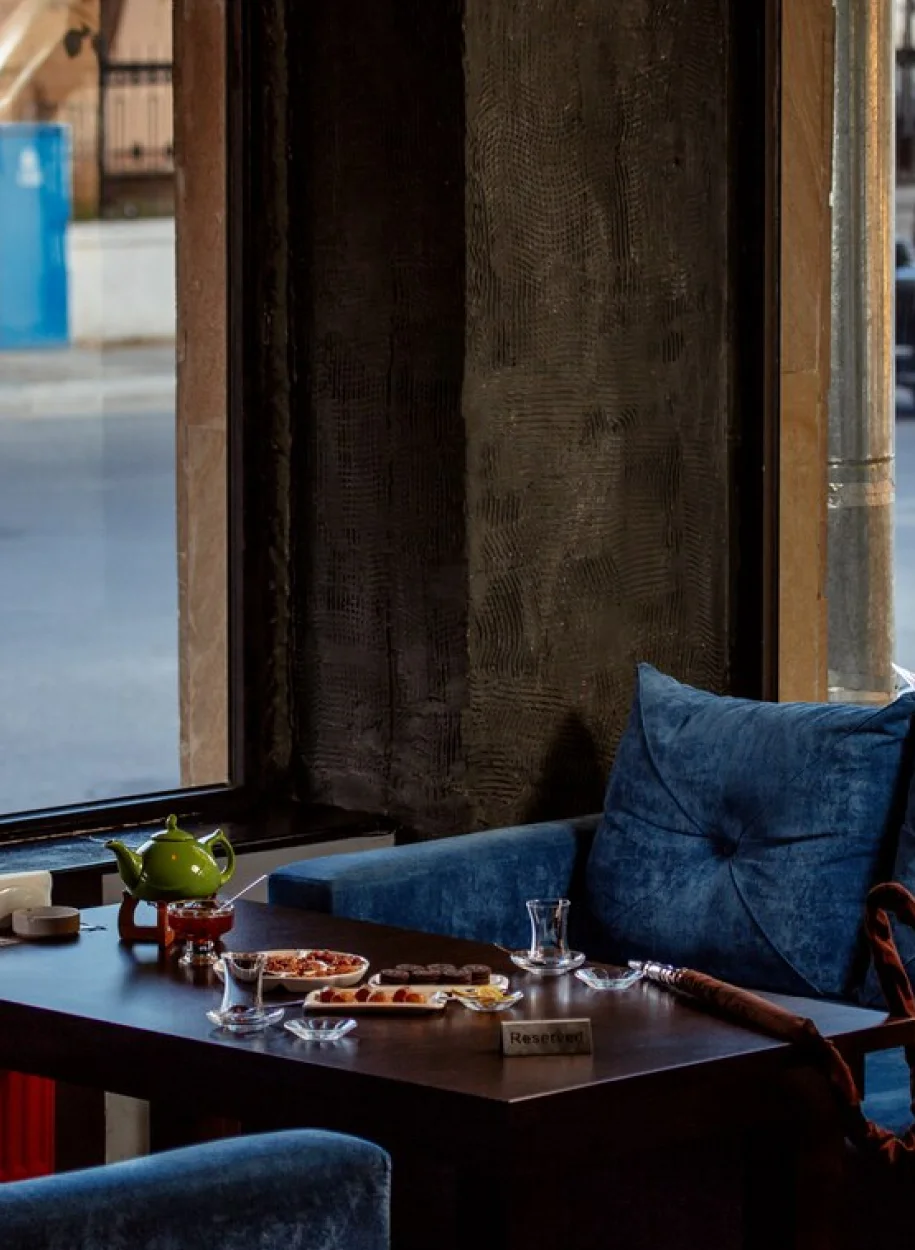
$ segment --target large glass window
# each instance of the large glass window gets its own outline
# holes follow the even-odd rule
[[[0,815],[132,797],[228,780],[225,750],[208,751],[193,768],[187,683],[208,630],[224,631],[225,490],[224,459],[203,466],[211,487],[197,494],[185,478],[192,457],[176,401],[176,206],[180,233],[186,206],[176,198],[176,131],[183,124],[173,107],[173,0],[0,0]],[[211,624],[193,613],[195,552],[204,541],[217,574]],[[195,495],[210,514],[188,514]],[[224,291],[207,288],[211,306],[224,299]],[[208,680],[225,683],[224,669],[217,664]],[[217,393],[218,419],[224,423],[224,393]],[[213,0],[211,16],[222,22],[222,5]]]

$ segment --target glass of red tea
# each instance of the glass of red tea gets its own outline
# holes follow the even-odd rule
[[[214,964],[218,957],[217,943],[222,936],[231,929],[234,917],[234,905],[213,898],[170,903],[167,910],[168,924],[177,938],[183,940],[185,944],[179,963],[186,966],[204,966]]]

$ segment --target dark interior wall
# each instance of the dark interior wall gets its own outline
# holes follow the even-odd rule
[[[243,608],[230,623],[230,632],[242,625],[244,688],[242,748],[244,774],[266,792],[285,793],[294,761],[298,756],[298,734],[291,684],[291,605],[294,595],[292,452],[295,428],[290,384],[296,352],[289,321],[291,238],[289,220],[289,52],[283,0],[264,0],[264,4],[229,10],[236,24],[231,41],[234,53],[230,76],[246,83],[244,92],[230,81],[229,145],[243,154],[230,168],[230,200],[238,210],[230,220],[230,255],[239,258],[240,273],[232,274],[233,298],[230,304],[230,401],[242,417],[233,421],[235,445],[230,450],[230,490],[235,528],[230,541],[243,549]],[[241,683],[234,674],[229,696],[237,700]]]
[[[464,360],[464,147],[461,6],[458,0],[402,0],[341,6],[333,0],[287,4],[287,31],[290,50],[290,235],[295,239],[292,282],[296,345],[293,403],[297,430],[294,684],[298,722],[301,790],[324,803],[424,819],[431,827],[459,827],[466,816],[460,725],[466,682],[465,436],[460,399]]]
[[[266,594],[258,645],[271,661],[265,697],[255,699],[254,748],[292,774],[298,797],[392,815],[426,834],[595,809],[629,706],[635,662],[645,658],[696,684],[727,691],[733,642],[730,395],[734,379],[730,301],[729,5],[723,0],[382,0],[277,0],[251,9],[251,47],[266,76],[250,134],[262,176],[250,211],[259,300],[250,315],[262,339],[247,435],[261,529],[252,557],[256,592]]]
[[[720,0],[466,0],[467,174],[467,357],[464,407],[467,431],[470,586],[470,691],[465,744],[478,821],[492,823],[577,809],[586,793],[593,808],[628,710],[635,664],[644,658],[693,683],[720,690],[728,686],[729,619],[728,328],[727,8]]]

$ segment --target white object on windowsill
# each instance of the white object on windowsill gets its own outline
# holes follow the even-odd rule
[[[896,692],[896,696],[915,691],[915,673],[895,663],[892,666],[897,678]]]
[[[29,872],[0,875],[0,931],[10,930],[13,911],[34,907],[45,907],[51,904],[52,879],[49,871],[33,871]]]

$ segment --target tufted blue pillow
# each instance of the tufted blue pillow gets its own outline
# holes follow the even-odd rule
[[[866,892],[891,862],[908,776],[906,740],[915,705],[910,694],[880,708],[835,704],[774,704],[717,696],[688,687],[641,664],[630,718],[608,782],[604,814],[588,861],[586,885],[591,916],[611,957],[650,958],[690,966],[739,984],[782,993],[851,996],[862,977],[860,933]]]

